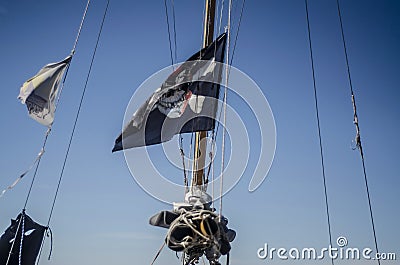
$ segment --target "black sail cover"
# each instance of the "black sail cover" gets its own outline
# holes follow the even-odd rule
[[[217,38],[212,44],[204,48],[192,56],[175,70],[167,79],[133,115],[130,121],[126,126],[121,134],[116,140],[112,152],[130,148],[158,144],[169,140],[176,134],[212,130],[215,125],[215,117],[218,106],[218,102],[219,92],[226,39],[226,34],[224,33]]]
[[[21,252],[21,265],[34,265],[43,239],[44,234],[47,228],[33,221],[28,215],[24,213],[19,214],[16,220],[11,219],[11,224],[4,232],[0,239],[0,265],[19,265],[20,254]],[[21,249],[21,237],[22,231],[24,234]]]

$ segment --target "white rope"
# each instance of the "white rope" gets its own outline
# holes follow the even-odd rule
[[[20,227],[22,220],[21,218],[18,223],[17,229],[14,237],[12,241],[11,247],[9,253],[7,260],[6,265],[8,265],[9,262],[11,257],[12,251],[14,247],[15,242],[17,237],[18,231]]]
[[[192,131],[191,136],[191,141],[189,147],[189,158],[188,165],[189,171],[190,173],[190,168],[194,169],[193,168],[194,160],[194,149],[193,140],[194,134]],[[189,179],[188,181],[188,185],[190,186],[190,191],[193,192],[193,186],[189,183]]]
[[[73,48],[71,51],[71,56],[72,58],[75,53],[76,47],[78,43],[79,39],[83,26],[86,16],[89,7],[90,1],[91,0],[88,0],[84,11],[78,31],[73,47]],[[60,97],[62,93],[67,75],[70,65],[71,61],[70,61],[66,69],[63,81],[60,86],[56,102],[55,107],[54,113],[55,113],[60,100]],[[52,123],[49,127],[50,128],[52,127]]]
[[[228,65],[226,65],[225,70],[226,70],[225,75],[225,84],[223,102],[223,124],[222,145],[222,151],[221,168],[220,189],[220,207],[219,211],[220,219],[222,218],[222,201],[223,189],[223,185],[225,158],[225,144],[226,126],[226,122],[227,100],[227,93],[228,83],[229,73],[229,69]],[[231,13],[232,4],[232,0],[229,0],[228,18],[227,33],[227,40],[226,55],[227,61],[229,64],[229,57],[230,35]]]
[[[200,47],[199,51],[200,50],[203,48],[204,38],[204,32],[203,34],[204,28],[203,29],[204,25],[202,24],[201,23],[202,27],[202,30],[200,31],[201,33],[200,43]],[[203,23],[205,22],[206,14],[206,9],[204,4],[203,6]]]
[[[215,188],[215,182],[214,184],[215,178],[215,169],[214,165],[215,165],[214,161],[215,149],[215,143],[213,142],[212,144],[212,155],[210,163],[211,163],[211,167],[212,183],[212,187],[211,185],[212,192],[211,196],[212,196],[211,204],[211,208],[215,207],[214,206]],[[215,141],[215,133],[213,130],[212,137],[213,141],[214,141]]]
[[[222,20],[223,14],[224,4],[224,0],[221,0],[221,7],[220,14],[219,23],[218,30],[218,34],[219,36],[221,32]]]
[[[78,33],[74,43],[73,49],[72,49],[71,53],[74,54],[80,35],[83,25],[88,9],[89,8],[90,0],[88,0],[84,13],[84,14],[81,21],[80,26],[78,30]]]
[[[25,230],[25,215],[26,214],[22,213],[22,222],[21,237],[19,249],[19,265],[23,264],[22,263],[22,254],[23,242]],[[17,232],[18,234],[18,231]]]

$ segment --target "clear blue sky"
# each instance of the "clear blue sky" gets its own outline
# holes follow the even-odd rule
[[[47,262],[48,240],[40,264],[149,264],[162,242],[165,230],[148,226],[148,217],[170,206],[156,200],[143,191],[132,178],[121,153],[111,154],[112,146],[121,129],[125,109],[133,92],[150,75],[170,64],[167,29],[163,1],[111,1],[110,7],[95,61],[51,225],[54,236],[53,260]],[[238,234],[233,246],[231,264],[310,264],[306,261],[258,260],[256,251],[266,243],[273,247],[328,247],[328,238],[307,35],[304,1],[276,0],[272,1],[247,1],[233,65],[247,74],[259,85],[267,97],[275,118],[277,131],[277,148],[274,162],[267,178],[260,188],[252,193],[247,191],[251,170],[247,171],[238,184],[224,199],[224,213]],[[399,132],[400,36],[400,4],[394,0],[377,1],[341,1],[344,27],[354,88],[356,96],[378,242],[381,252],[396,252],[400,259],[399,201],[400,171],[398,166]],[[0,189],[6,188],[30,164],[40,149],[45,128],[28,117],[25,107],[17,101],[20,86],[44,65],[65,58],[72,48],[86,1],[10,1],[0,0],[1,92],[1,132]],[[333,240],[340,236],[346,236],[351,247],[374,247],[360,158],[350,147],[355,134],[352,109],[335,1],[310,0],[309,5],[326,172]],[[68,76],[53,128],[27,210],[34,219],[43,224],[47,222],[51,204],[106,2],[102,0],[92,2]],[[175,1],[178,61],[183,61],[199,49],[201,40],[203,1]],[[0,200],[0,230],[4,230],[22,209],[32,176],[30,174]],[[165,248],[156,264],[178,264],[174,253]],[[234,1],[233,26],[237,26],[240,2]],[[337,261],[337,264],[377,264],[365,261]],[[398,261],[387,261],[380,264],[398,264]],[[310,263],[331,264],[327,260]]]

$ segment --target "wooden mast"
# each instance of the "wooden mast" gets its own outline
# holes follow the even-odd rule
[[[205,162],[206,154],[206,140],[207,132],[205,131],[195,132],[194,162],[193,167],[192,186],[202,186],[204,183],[203,179]],[[205,0],[205,18],[204,22],[203,45],[203,49],[209,45],[213,42],[214,28],[215,12],[216,0]]]

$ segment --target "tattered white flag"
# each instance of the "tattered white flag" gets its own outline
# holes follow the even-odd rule
[[[62,61],[46,65],[33,77],[28,80],[22,85],[18,99],[20,99],[22,104],[26,104],[29,114],[33,119],[46,126],[52,125],[54,118],[55,106],[55,102],[58,92],[58,87],[65,71],[71,60],[72,56],[70,55]]]

